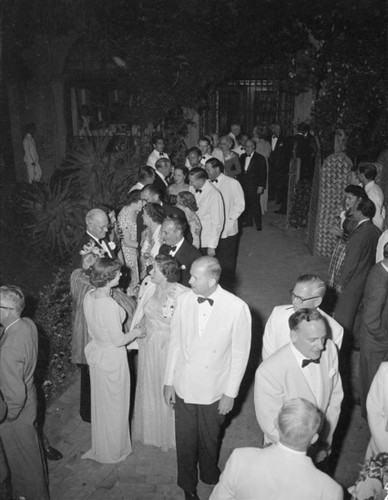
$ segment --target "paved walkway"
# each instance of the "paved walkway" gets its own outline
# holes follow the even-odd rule
[[[176,485],[176,463],[174,451],[162,452],[153,446],[145,446],[135,441],[133,445],[133,454],[123,463],[116,465],[102,465],[89,460],[82,460],[80,456],[90,448],[90,425],[81,421],[78,413],[79,381],[77,377],[73,384],[48,410],[45,430],[52,444],[62,451],[64,458],[60,462],[49,462],[51,500],[101,500],[105,499],[136,500],[177,500],[183,498],[182,492]],[[232,420],[226,430],[221,450],[220,464],[222,469],[233,448],[240,446],[259,446],[261,437],[254,413],[252,383],[260,352],[262,327],[275,304],[289,303],[289,290],[298,274],[312,272],[325,276],[328,261],[310,256],[303,241],[291,231],[286,231],[284,217],[269,212],[264,218],[264,231],[258,232],[252,228],[245,229],[241,240],[237,272],[239,281],[236,293],[250,305],[254,323],[253,334],[253,347],[248,369]],[[357,477],[358,465],[362,460],[369,436],[366,424],[362,420],[357,406],[351,413],[351,420],[339,429],[342,446],[341,456],[337,465],[335,477],[342,485],[347,486]],[[200,483],[197,491],[202,500],[207,500],[212,488]]]

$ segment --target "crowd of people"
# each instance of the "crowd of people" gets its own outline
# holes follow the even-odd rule
[[[315,141],[306,124],[301,124],[293,140],[283,138],[279,124],[272,124],[270,138],[265,127],[255,127],[251,137],[242,134],[240,124],[232,123],[230,133],[220,138],[215,134],[199,137],[198,146],[187,150],[186,164],[173,167],[161,136],[153,138],[153,149],[119,213],[98,207],[91,209],[85,216],[85,234],[74,251],[73,266],[70,282],[73,314],[72,361],[81,369],[80,414],[83,421],[91,423],[91,449],[81,457],[108,464],[124,461],[132,451],[132,439],[167,450],[176,448],[179,485],[187,499],[198,500],[197,481],[215,486],[210,499],[343,499],[343,490],[329,475],[333,437],[347,390],[351,390],[370,426],[372,436],[366,457],[388,451],[387,439],[388,335],[388,231],[381,235],[385,222],[384,197],[376,181],[377,171],[375,164],[361,162],[344,194],[344,211],[340,214],[338,227],[332,228],[338,242],[330,263],[328,285],[338,296],[333,316],[321,310],[328,284],[314,273],[298,276],[291,292],[291,304],[275,306],[264,329],[261,361],[255,374],[254,403],[258,424],[263,433],[263,448],[235,449],[221,474],[218,464],[221,431],[227,415],[232,411],[247,366],[251,345],[251,315],[247,304],[233,293],[239,236],[245,226],[262,230],[262,215],[271,196],[279,203],[278,213],[285,212],[289,163],[293,154],[300,158],[301,178],[311,179],[314,171]],[[0,341],[0,438],[4,454],[0,452],[0,486],[10,479],[15,497],[38,500],[48,498],[47,480],[42,452],[35,427],[36,399],[33,378],[37,353],[37,330],[31,319],[21,317],[24,304],[23,293],[15,286],[2,286],[0,320],[4,329]],[[360,387],[343,387],[341,378],[349,360],[360,369]],[[137,387],[131,409],[131,376]]]

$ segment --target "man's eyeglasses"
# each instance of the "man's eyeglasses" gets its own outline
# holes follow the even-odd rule
[[[290,290],[291,299],[296,302],[302,304],[307,301],[315,299],[320,298],[320,296],[312,296],[314,297],[303,298],[299,296],[294,294],[293,290]]]
[[[13,310],[16,308],[3,306],[0,305],[0,308],[3,309],[9,310]]]
[[[93,223],[93,225],[101,230],[105,230],[107,231],[111,229],[112,227],[112,225],[110,224],[102,226],[96,225],[98,224]]]

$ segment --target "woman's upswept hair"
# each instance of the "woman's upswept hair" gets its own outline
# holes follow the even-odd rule
[[[106,286],[109,282],[113,280],[118,272],[120,271],[122,264],[117,260],[105,257],[98,260],[93,264],[90,277],[90,283],[94,286],[98,288]]]

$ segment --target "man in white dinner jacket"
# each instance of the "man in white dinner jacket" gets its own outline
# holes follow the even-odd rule
[[[316,406],[303,398],[295,398],[284,403],[276,419],[276,426],[279,431],[279,443],[262,449],[250,447],[235,449],[228,461],[217,485],[210,496],[210,500],[278,500],[282,499],[293,500],[309,500],[313,499],[330,500],[343,500],[343,488],[326,474],[316,469],[310,457],[306,456],[306,452],[310,445],[317,439],[322,416]]]
[[[200,220],[202,226],[201,239],[201,246],[200,250],[203,255],[215,257],[220,238],[225,224],[225,212],[223,199],[219,190],[208,180],[208,176],[205,170],[201,168],[194,168],[189,172],[190,191],[195,197],[198,208],[197,214]]]
[[[171,335],[166,367],[164,393],[166,404],[175,408],[176,435],[178,474],[178,485],[185,491],[185,499],[197,500],[198,466],[201,480],[207,484],[216,484],[219,478],[218,457],[220,428],[226,415],[232,410],[246,367],[249,355],[251,340],[251,316],[247,304],[218,285],[221,269],[218,261],[213,257],[205,256],[195,260],[191,267],[191,277],[189,282],[192,289],[178,297],[175,311],[171,324]]]
[[[291,315],[299,309],[304,308],[316,309],[323,317],[326,323],[327,329],[327,337],[331,339],[336,345],[338,349],[341,349],[344,332],[343,327],[333,318],[320,309],[319,306],[322,302],[326,292],[326,284],[319,276],[312,274],[299,275],[294,286],[290,293],[292,304],[275,306],[265,326],[263,338],[262,359],[265,360],[290,341],[290,333],[288,321]]]
[[[326,324],[322,316],[318,311],[311,309],[299,309],[289,319],[289,324],[291,341],[260,364],[256,372],[254,392],[254,401],[257,420],[264,434],[264,443],[278,443],[279,435],[274,423],[280,409],[284,402],[292,398],[301,397],[315,404],[322,412],[325,418],[325,424],[320,435],[320,441],[312,452],[316,462],[322,461],[330,455],[332,438],[339,418],[343,394],[341,379],[338,368],[338,355],[336,345],[327,336]]]
[[[245,208],[245,202],[244,193],[240,183],[235,179],[224,175],[224,166],[217,158],[212,158],[206,162],[205,169],[212,184],[221,192],[224,204],[225,216],[225,224],[217,247],[216,254],[222,268],[222,284],[229,290],[233,286],[237,255],[239,234],[238,220]]]

